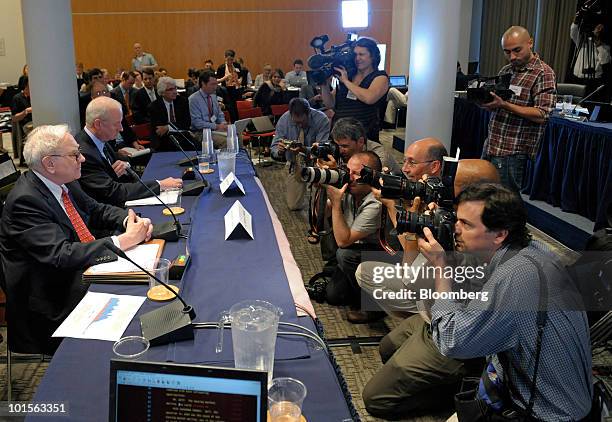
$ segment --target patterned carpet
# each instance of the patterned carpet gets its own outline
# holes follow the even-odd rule
[[[291,250],[302,273],[305,284],[311,276],[322,270],[322,263],[319,245],[311,245],[306,241],[307,219],[305,211],[293,212],[288,210],[284,201],[285,180],[287,172],[284,166],[276,164],[268,167],[256,166],[259,176],[268,193],[271,203],[282,224],[291,246]],[[376,345],[358,346],[354,343],[350,345],[333,347],[332,350],[346,379],[356,407],[363,421],[371,422],[382,420],[367,415],[360,393],[370,377],[382,366]],[[349,339],[353,337],[382,337],[400,321],[389,316],[378,323],[367,325],[354,325],[346,321],[346,308],[314,303],[316,312],[324,327],[327,339],[332,342],[339,339]],[[30,400],[47,367],[47,363],[36,360],[13,365],[13,397],[17,400]],[[449,409],[442,409],[435,414],[415,415],[408,421],[428,422],[446,420],[453,411]],[[535,230],[534,236],[545,241],[567,260],[571,260],[575,254],[552,240],[547,236]],[[0,400],[7,400],[6,384],[6,365],[0,363]],[[381,141],[389,148],[392,136],[392,132],[381,132]],[[3,363],[7,360],[3,346],[0,358]],[[397,160],[401,160],[401,154],[395,151]],[[6,332],[3,328],[0,332],[6,339]]]

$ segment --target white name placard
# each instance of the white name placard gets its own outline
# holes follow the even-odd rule
[[[220,184],[220,190],[222,194],[225,194],[228,189],[230,189],[230,187],[234,186],[232,189],[236,188],[240,190],[240,191],[244,196],[246,194],[245,190],[242,184],[234,174],[232,171]]]
[[[254,240],[252,225],[252,218],[250,214],[239,201],[236,201],[228,211],[224,217],[225,225],[225,240],[247,237]]]

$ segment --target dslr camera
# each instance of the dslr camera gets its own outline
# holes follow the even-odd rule
[[[317,145],[313,145],[310,150],[311,156],[315,158],[319,158],[326,161],[328,160],[328,155],[332,155],[337,162],[340,156],[340,152],[338,147],[336,143],[330,142],[322,142]]]
[[[415,182],[423,186],[417,189],[412,186],[416,183],[407,181],[406,185],[414,192],[419,191],[422,195],[414,195],[411,199],[415,196],[420,196],[427,203],[433,202],[437,204],[437,208],[432,212],[428,214],[402,210],[398,213],[396,231],[400,233],[408,232],[423,236],[423,229],[426,227],[430,229],[435,238],[446,251],[454,251],[454,235],[456,219],[456,214],[454,208],[454,183],[458,161],[445,156],[440,177],[429,177],[425,183]]]
[[[310,43],[316,54],[312,55],[308,60],[308,65],[311,70],[307,71],[307,75],[308,81],[318,85],[323,84],[331,76],[336,73],[333,68],[341,66],[345,68],[350,79],[355,75],[357,70],[354,62],[355,56],[353,49],[356,42],[352,40],[353,34],[348,33],[345,43],[338,45],[333,45],[330,49],[326,50],[325,45],[329,40],[328,35],[323,35],[313,38]]]
[[[480,104],[485,104],[493,101],[493,97],[490,93],[494,93],[504,100],[510,99],[514,93],[509,88],[512,75],[513,74],[508,73],[493,77],[478,77],[475,82],[476,86],[467,88],[467,100],[473,102]],[[473,81],[471,85],[475,85]]]
[[[377,189],[381,188],[379,181],[380,178],[384,173],[378,171],[373,169],[368,166],[364,165],[360,173],[360,177],[359,182],[363,184],[367,184]]]
[[[317,167],[304,167],[301,172],[301,176],[303,181],[310,184],[316,183],[330,185],[341,189],[343,185],[350,182],[349,173],[341,169],[321,169]]]

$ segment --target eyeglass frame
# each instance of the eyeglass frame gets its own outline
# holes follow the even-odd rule
[[[71,154],[50,154],[45,156],[52,157],[73,157],[77,163],[82,154],[82,150],[79,146],[75,154],[74,150]]]

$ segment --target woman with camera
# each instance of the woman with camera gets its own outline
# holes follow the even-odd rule
[[[325,106],[334,110],[333,122],[344,117],[353,117],[360,121],[366,129],[368,139],[379,142],[380,125],[379,116],[381,108],[386,106],[386,96],[389,85],[388,75],[384,71],[378,70],[381,57],[376,41],[370,38],[362,37],[355,42],[353,49],[355,56],[354,60],[356,71],[349,74],[344,67],[334,67],[339,83],[336,89],[330,90],[329,81],[321,87],[321,95]]]

